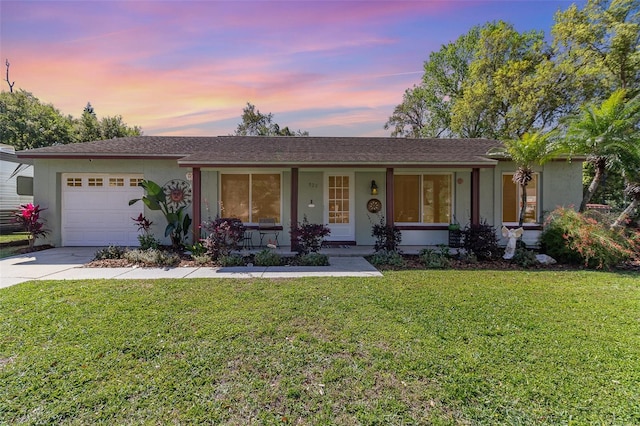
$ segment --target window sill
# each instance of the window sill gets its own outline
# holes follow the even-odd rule
[[[437,225],[419,224],[414,224],[416,225],[408,224],[396,224],[395,226],[400,230],[447,230],[448,232],[448,225],[443,225],[435,224]]]

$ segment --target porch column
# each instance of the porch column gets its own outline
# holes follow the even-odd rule
[[[393,225],[395,221],[394,214],[394,168],[387,168],[386,173],[386,223],[389,225]]]
[[[298,222],[298,197],[299,175],[299,168],[291,168],[291,196],[290,215],[291,227],[296,226]],[[295,240],[291,234],[290,244],[292,251],[295,247]]]
[[[480,168],[473,168],[471,175],[471,225],[479,225],[480,221]]]
[[[201,220],[201,169],[198,167],[194,167],[192,170],[192,190],[193,222],[192,226],[193,236],[193,244],[196,244],[199,240],[201,236],[200,232]]]

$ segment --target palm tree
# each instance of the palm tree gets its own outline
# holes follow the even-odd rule
[[[525,133],[520,138],[507,140],[503,142],[503,146],[494,148],[489,151],[490,155],[502,156],[511,159],[516,165],[517,169],[513,176],[513,182],[520,186],[521,196],[521,206],[519,214],[519,226],[523,226],[526,208],[526,187],[533,178],[533,165],[543,165],[547,161],[558,155],[558,151],[555,145],[549,142],[549,138],[550,134],[544,134],[537,132],[532,133]]]
[[[573,154],[586,154],[588,162],[593,164],[595,172],[592,180],[583,197],[579,210],[583,212],[597,189],[606,170],[615,171],[630,170],[637,168],[640,163],[640,150],[638,150],[638,122],[640,118],[640,101],[638,96],[626,101],[626,93],[623,89],[619,89],[599,105],[589,104],[581,108],[580,114],[569,119],[565,143],[569,151]]]

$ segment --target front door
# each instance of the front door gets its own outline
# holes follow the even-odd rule
[[[332,232],[326,239],[330,241],[355,241],[354,206],[354,195],[353,191],[354,179],[354,174],[326,174],[325,183],[325,221]]]

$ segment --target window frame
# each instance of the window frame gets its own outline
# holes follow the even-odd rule
[[[394,173],[394,183],[397,176],[418,176],[419,185],[418,192],[418,204],[419,210],[417,217],[421,220],[412,222],[399,222],[396,215],[394,213],[394,224],[398,226],[442,226],[449,225],[454,218],[455,206],[455,187],[454,182],[455,172],[421,172],[417,173],[413,172]],[[424,211],[424,180],[425,176],[449,176],[450,198],[449,222],[424,222],[423,220],[425,212]]]
[[[515,213],[516,221],[504,221],[505,200],[504,181],[505,177],[510,176],[511,180],[515,172],[502,172],[501,176],[500,185],[501,192],[500,199],[500,219],[502,224],[508,226],[518,226],[519,222],[518,220],[520,213],[521,186],[515,183],[514,184],[516,191],[516,211]],[[536,199],[535,204],[535,212],[534,216],[535,218],[533,222],[527,222],[526,214],[523,222],[523,226],[537,226],[541,225],[541,217],[540,213],[541,201],[541,172],[532,172],[536,182],[535,195]]]
[[[252,216],[253,195],[252,186],[253,182],[252,175],[278,175],[280,179],[279,197],[280,211],[280,217],[276,217],[276,224],[281,226],[283,218],[282,218],[284,210],[284,186],[283,181],[284,177],[282,171],[272,172],[265,171],[255,172],[233,171],[219,172],[218,187],[218,202],[224,209],[224,204],[222,198],[222,183],[224,175],[249,175],[249,195],[248,214],[249,222],[243,222],[244,225],[249,226],[259,226],[259,221],[254,221]],[[224,212],[219,212],[221,217],[228,217],[222,213]]]

